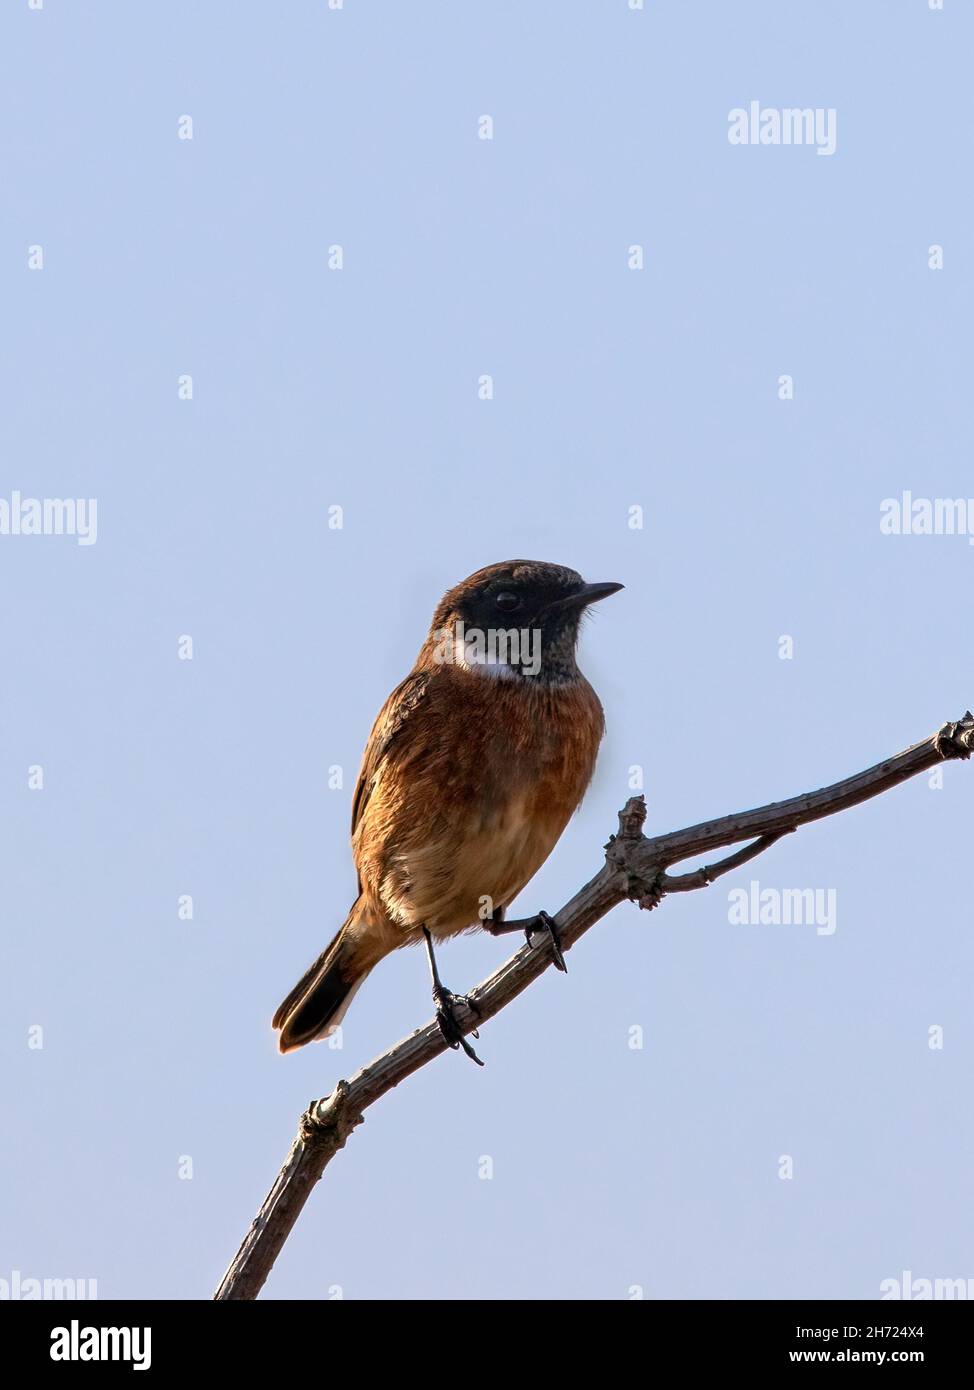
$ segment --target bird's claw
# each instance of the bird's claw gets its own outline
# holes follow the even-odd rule
[[[563,973],[567,973],[567,965],[565,961],[557,925],[552,917],[546,911],[540,911],[532,921],[525,927],[525,938],[528,945],[532,946],[532,932],[536,929],[544,930],[547,934],[555,967]]]
[[[462,1031],[454,1013],[455,1005],[465,1005],[480,1018],[480,1011],[477,1006],[469,997],[455,994],[444,986],[433,990],[433,998],[436,1009],[436,1019],[442,1035],[449,1047],[454,1050],[461,1048],[471,1060],[480,1066],[484,1065]],[[475,1028],[471,1030],[473,1038],[479,1038],[479,1031]]]

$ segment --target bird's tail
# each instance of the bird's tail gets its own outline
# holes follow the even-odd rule
[[[310,967],[278,1008],[273,1019],[273,1027],[280,1030],[279,1049],[283,1053],[327,1036],[340,1024],[356,992],[372,968],[388,951],[379,933],[373,932],[356,902],[345,923],[326,949]]]

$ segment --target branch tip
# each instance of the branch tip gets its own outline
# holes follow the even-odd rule
[[[968,709],[960,720],[946,723],[935,735],[935,741],[938,754],[944,760],[969,758],[974,750],[974,714]]]

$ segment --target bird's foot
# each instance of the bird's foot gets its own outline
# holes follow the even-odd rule
[[[527,944],[532,947],[532,932],[545,932],[549,941],[554,965],[560,971],[567,974],[567,967],[564,957],[557,925],[551,915],[543,910],[532,917],[508,921],[504,920],[501,910],[482,924],[492,935],[501,935],[514,931],[523,930]]]
[[[547,934],[550,944],[554,965],[560,972],[567,973],[567,967],[562,949],[560,937],[557,925],[552,917],[546,911],[540,911],[534,919],[529,919],[525,926],[525,938],[528,945],[532,945],[532,931],[543,931]]]
[[[475,1003],[467,996],[455,994],[443,985],[435,985],[432,992],[436,1011],[436,1019],[442,1035],[451,1049],[461,1048],[471,1060],[480,1066],[484,1065],[465,1036],[456,1017],[455,1010],[456,1005],[466,1005],[480,1018],[480,1012]],[[479,1038],[479,1031],[475,1028],[471,1031],[473,1037]]]

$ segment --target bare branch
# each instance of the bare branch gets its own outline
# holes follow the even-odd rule
[[[657,858],[665,862],[664,867],[690,857],[757,836],[788,830],[852,807],[944,761],[956,758],[968,759],[974,749],[974,717],[968,710],[960,721],[944,725],[937,733],[901,753],[854,776],[811,793],[742,813],[738,813],[658,837],[650,842]]]
[[[663,894],[689,891],[709,886],[718,878],[761,854],[782,838],[787,831],[761,836],[758,840],[733,854],[713,864],[704,866],[695,871],[675,876],[664,873],[660,876],[659,884]]]
[[[648,839],[643,833],[646,809],[643,797],[632,798],[619,814],[619,829],[606,846],[605,864],[555,916],[563,950],[569,949],[590,927],[620,902],[634,900],[644,907],[655,907],[666,893],[699,889],[752,859],[797,827],[855,806],[944,761],[969,758],[974,750],[974,717],[969,710],[961,720],[945,725],[935,735],[848,779],[792,799],[724,817]],[[337,1085],[329,1097],[310,1103],[286,1161],[215,1294],[216,1300],[246,1300],[256,1298],[317,1180],[363,1118],[365,1109],[448,1048],[433,1020]],[[470,993],[478,1013],[458,1005],[457,1020],[466,1034],[499,1012],[546,970],[553,960],[546,941],[524,946]],[[755,842],[720,861],[685,874],[670,876],[666,871],[672,864],[746,839]]]

